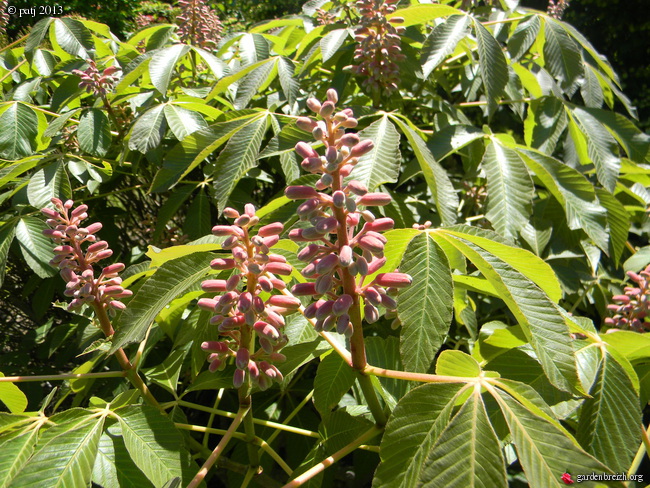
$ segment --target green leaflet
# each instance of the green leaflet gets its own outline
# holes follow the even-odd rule
[[[355,379],[355,371],[337,354],[333,351],[320,362],[314,381],[314,405],[323,418],[328,416],[333,408],[337,405],[343,396],[351,387]]]
[[[532,209],[531,201],[534,194],[533,184],[524,163],[515,151],[501,145],[497,140],[493,139],[488,145],[483,158],[482,165],[487,177],[488,187],[487,217],[498,232],[508,238],[515,239],[518,233],[528,222]]]
[[[4,110],[0,116],[0,158],[15,160],[23,158],[31,155],[36,147],[36,139],[38,131],[38,118],[36,114],[30,107],[19,102],[10,102],[9,106]]]
[[[401,158],[399,149],[400,135],[386,114],[358,134],[361,140],[370,139],[374,145],[373,150],[359,158],[359,161],[351,173],[350,178],[364,183],[369,190],[373,191],[383,184],[396,182],[399,174]]]
[[[491,32],[486,29],[481,23],[474,19],[474,23],[480,63],[479,64],[483,86],[488,103],[488,112],[491,116],[496,110],[497,106],[497,101],[503,92],[508,81],[508,69],[506,60],[500,45]]]
[[[183,476],[183,467],[190,463],[187,454],[182,445],[182,438],[170,419],[164,416],[153,407],[140,405],[136,406],[128,406],[117,410],[125,446],[132,460],[156,488],[161,488],[171,479],[177,476]]]
[[[413,283],[398,295],[398,316],[402,324],[400,335],[400,349],[402,361],[407,371],[427,372],[438,350],[444,341],[452,318],[453,286],[449,263],[443,250],[425,233],[421,233],[412,239],[407,247],[400,265],[400,272],[409,274],[413,279]]]

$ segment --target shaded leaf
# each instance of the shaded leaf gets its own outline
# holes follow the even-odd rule
[[[508,81],[508,69],[506,60],[500,45],[491,32],[486,29],[481,23],[476,20],[474,21],[479,57],[479,66],[483,85],[488,104],[488,110],[489,114],[493,114],[497,107],[497,102],[504,90]]]
[[[48,206],[52,206],[51,202],[51,198],[56,197],[64,201],[70,198],[72,193],[69,180],[63,164],[56,162],[50,164],[34,173],[30,179],[27,189],[27,194],[30,205],[38,209]]]
[[[337,406],[342,397],[351,387],[355,379],[355,373],[351,366],[344,361],[337,353],[330,353],[319,364],[314,382],[314,405],[323,418],[329,415],[332,409]]]
[[[77,132],[79,144],[81,150],[94,156],[102,157],[107,153],[112,141],[110,129],[110,124],[107,115],[101,109],[88,109],[81,117]]]
[[[583,73],[583,65],[577,44],[573,40],[559,24],[555,19],[544,17],[544,27],[545,41],[543,49],[543,54],[546,67],[555,78],[559,80],[562,87],[567,90],[572,86]]]
[[[20,246],[20,249],[27,263],[38,276],[42,278],[47,278],[56,274],[56,269],[49,265],[49,261],[54,257],[53,250],[54,246],[51,240],[42,234],[42,231],[49,228],[41,219],[34,217],[24,217],[18,223],[16,227],[16,238]]]
[[[514,62],[517,61],[526,54],[537,38],[541,25],[540,18],[536,15],[532,15],[519,23],[510,37],[507,42],[509,52]]]

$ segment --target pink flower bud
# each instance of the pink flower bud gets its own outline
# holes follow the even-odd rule
[[[101,230],[103,226],[101,223],[97,222],[92,224],[91,224],[85,228],[89,235],[90,234],[94,234]]]
[[[310,199],[318,197],[318,194],[314,188],[307,186],[288,186],[285,190],[285,195],[291,200]]]
[[[115,310],[124,310],[126,309],[126,305],[125,304],[121,302],[116,300],[113,300],[107,305],[111,308]]]
[[[351,335],[351,329],[350,318],[346,313],[337,318],[336,324],[337,332],[340,334],[348,336],[348,334]]]
[[[223,292],[227,291],[226,280],[218,279],[214,279],[208,280],[203,281],[201,286],[203,291],[210,292]]]
[[[201,349],[208,352],[219,353],[224,353],[228,352],[228,346],[224,342],[216,341],[206,341],[201,344]]]
[[[255,379],[259,377],[259,370],[257,364],[253,361],[251,360],[247,366],[249,374],[251,375],[251,377]]]
[[[360,139],[358,135],[353,133],[347,133],[349,134],[345,134],[340,140],[340,143],[344,146],[350,147],[354,146],[360,142]]]
[[[279,242],[280,237],[278,236],[280,235],[273,235],[264,238],[262,247],[266,246],[266,248],[268,248],[272,247]]]
[[[237,351],[236,356],[235,364],[238,369],[242,370],[246,368],[248,364],[250,356],[248,349],[242,347]]]
[[[383,217],[385,218],[379,218],[371,222],[367,222],[364,226],[365,231],[384,232],[393,229],[394,225],[393,219]]]
[[[612,297],[612,300],[615,301],[621,302],[626,304],[629,303],[630,303],[630,297],[626,295],[616,295]]]
[[[241,279],[241,275],[239,274],[235,274],[231,276],[230,276],[226,282],[226,290],[228,291],[232,291],[236,289]]]
[[[258,335],[263,337],[273,343],[277,341],[280,336],[276,328],[269,324],[263,321],[257,321],[253,326]]]
[[[282,232],[284,228],[283,224],[279,222],[275,222],[262,227],[258,231],[258,235],[262,237],[276,236]]]
[[[334,217],[323,218],[318,220],[315,227],[317,232],[320,234],[335,233],[338,227],[338,220]]]
[[[254,205],[250,203],[246,203],[248,204],[245,204],[244,209],[246,215],[251,218],[255,216],[255,214],[256,210]]]
[[[311,132],[316,126],[316,121],[308,117],[299,117],[296,121],[296,126],[302,130],[309,132]]]
[[[377,308],[370,303],[366,303],[364,306],[364,310],[365,320],[369,323],[371,324],[376,322],[379,318],[379,312]]]
[[[395,310],[397,307],[397,303],[395,299],[387,295],[382,295],[382,305],[388,310]]]
[[[237,232],[234,226],[228,225],[217,225],[212,228],[212,234],[216,236],[228,236],[237,235]]]
[[[231,235],[224,240],[222,244],[222,249],[227,250],[229,250],[237,246],[238,242],[238,237],[235,235]]]
[[[41,211],[45,216],[51,219],[58,219],[60,216],[60,214],[54,210],[46,207],[47,208],[42,208]]]
[[[93,253],[101,251],[108,248],[108,243],[105,241],[100,241],[90,245],[87,249],[88,254],[89,253]]]
[[[269,278],[265,277],[260,277],[258,281],[258,283],[263,291],[268,293],[272,291],[273,287],[273,284]]]
[[[234,224],[239,227],[244,227],[248,226],[251,222],[251,218],[249,215],[245,214],[243,215],[242,215],[236,219],[235,218]]]
[[[298,283],[292,287],[291,293],[296,296],[303,296],[316,295],[315,283]]]
[[[264,268],[266,272],[282,275],[290,275],[292,271],[292,266],[285,263],[271,262],[266,264]]]
[[[219,369],[223,363],[218,357],[218,355],[212,355],[208,358],[209,364],[209,368],[208,366],[209,371],[213,373]]]
[[[223,212],[223,213],[227,218],[232,219],[238,218],[240,215],[238,211],[230,207],[226,207]]]
[[[286,289],[286,284],[283,280],[275,278],[271,278],[271,281],[273,285],[273,288],[280,291]]]
[[[364,235],[358,240],[358,244],[361,248],[374,254],[382,253],[384,249],[384,245],[380,240],[373,236]]]
[[[74,218],[78,217],[85,213],[88,209],[88,205],[83,204],[78,207],[71,212],[70,217]]]
[[[346,197],[343,191],[337,190],[332,195],[332,202],[335,207],[342,208],[346,205],[345,204]]]
[[[318,274],[326,274],[331,272],[339,263],[339,259],[337,255],[333,253],[330,253],[319,261],[316,265],[315,269]]]
[[[301,302],[297,298],[281,295],[272,295],[267,301],[266,303],[273,306],[283,307],[289,309],[297,309],[301,306]]]
[[[323,320],[327,317],[332,314],[333,304],[334,306],[334,301],[328,300],[329,301],[319,300],[319,302],[322,302],[316,311],[315,318],[319,320]]]
[[[353,298],[347,294],[343,294],[335,301],[333,306],[332,311],[335,315],[339,316],[347,312],[353,303]]]
[[[219,270],[226,270],[231,269],[235,267],[236,263],[234,259],[226,258],[227,259],[221,258],[216,258],[211,261],[210,265],[212,269]]]
[[[336,104],[338,101],[338,95],[335,89],[331,88],[327,90],[326,94],[327,100],[333,104]]]
[[[198,300],[197,305],[201,310],[209,311],[213,313],[217,304],[217,301],[213,299],[203,298],[202,298]]]
[[[298,259],[304,262],[310,261],[312,259],[321,251],[320,247],[316,244],[309,244],[301,250],[297,254]]]
[[[333,280],[333,276],[329,274],[318,277],[315,283],[315,290],[318,295],[323,294],[327,292],[332,288]]]
[[[320,199],[317,198],[313,198],[306,201],[300,205],[297,209],[297,214],[302,217],[303,216],[307,216],[316,210],[321,204]]]
[[[353,265],[356,264],[357,269],[359,274],[363,276],[367,276],[369,273],[367,260],[363,257],[359,257]]]
[[[316,316],[317,312],[322,305],[326,301],[321,299],[309,305],[305,308],[304,313],[303,313],[306,318],[310,318],[312,319]]]
[[[410,275],[403,273],[394,272],[390,273],[386,273],[378,274],[373,282],[381,286],[399,288],[403,288],[408,286],[412,284],[412,279]]]
[[[358,200],[357,203],[359,205],[374,206],[381,206],[389,204],[392,200],[391,196],[385,193],[367,193]]]
[[[318,153],[307,143],[301,141],[296,144],[295,149],[298,155],[304,158],[313,158],[318,157]]]
[[[326,118],[330,116],[334,113],[335,109],[335,105],[331,101],[327,100],[329,101],[324,102],[321,107],[319,113],[320,117]]]
[[[319,112],[321,108],[321,104],[317,99],[313,98],[309,98],[306,102],[307,107],[314,112],[317,113]]]
[[[113,285],[115,286],[108,286],[106,287],[102,290],[105,295],[109,296],[113,296],[120,295],[125,291],[124,288],[118,285]]]
[[[353,261],[353,250],[349,245],[345,245],[341,247],[339,254],[339,262],[342,267],[348,267]]]
[[[368,274],[372,274],[379,270],[387,261],[388,260],[384,257],[378,259],[374,259],[368,266]]]
[[[105,249],[96,253],[93,259],[93,261],[97,261],[108,258],[108,257],[112,256],[113,252],[113,251],[109,249]]]
[[[244,384],[245,378],[245,373],[244,369],[238,369],[234,371],[233,380],[233,384],[234,388],[238,389],[239,388]]]
[[[374,143],[370,140],[365,140],[352,147],[350,153],[351,157],[359,157],[369,152],[374,148]]]

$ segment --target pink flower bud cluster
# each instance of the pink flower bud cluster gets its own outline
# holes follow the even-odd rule
[[[81,205],[73,209],[74,202],[68,199],[64,204],[59,198],[51,198],[56,210],[47,207],[40,210],[48,218],[46,222],[51,228],[43,231],[44,235],[52,239],[58,246],[54,248],[55,257],[50,261],[50,265],[59,267],[61,275],[66,282],[65,295],[74,299],[69,303],[68,310],[73,310],[91,302],[99,303],[112,314],[127,307],[119,299],[131,296],[132,292],[121,287],[122,279],[117,275],[126,268],[121,262],[103,267],[99,277],[95,278],[94,264],[113,255],[106,241],[97,240],[96,234],[102,227],[101,223],[93,223],[84,227],[80,223],[88,217],[86,205]],[[87,244],[86,251],[81,249]]]
[[[561,19],[563,15],[565,10],[569,7],[569,0],[548,0],[547,13],[552,17],[559,20]]]
[[[330,25],[336,23],[337,19],[337,15],[329,12],[320,8],[316,8],[316,20],[318,25]]]
[[[213,298],[201,298],[197,304],[201,309],[216,313],[209,322],[217,326],[222,340],[204,342],[201,347],[212,354],[208,357],[210,372],[224,367],[228,357],[234,356],[237,368],[232,383],[237,389],[245,383],[246,375],[250,375],[252,382],[263,390],[267,389],[273,381],[282,381],[282,375],[272,362],[285,360],[279,351],[288,343],[283,331],[285,324],[284,316],[298,310],[301,304],[297,298],[271,294],[265,301],[260,295],[287,288],[284,282],[274,275],[290,275],[293,269],[282,255],[270,253],[270,248],[276,244],[283,229],[283,224],[277,222],[260,227],[255,235],[251,237],[251,229],[259,223],[253,204],[247,204],[243,215],[231,208],[226,208],[223,213],[234,221],[233,225],[217,225],[211,230],[215,236],[227,236],[221,247],[231,251],[232,258],[216,258],[210,263],[214,270],[235,270],[228,279],[212,279],[202,282],[203,291],[221,293]],[[249,350],[251,344],[259,344],[258,350]],[[253,336],[256,340],[243,342],[244,338]]]
[[[94,93],[96,96],[105,95],[119,79],[119,77],[116,73],[121,69],[117,66],[110,66],[100,73],[94,61],[88,58],[87,62],[89,66],[85,71],[77,70],[76,69],[71,72],[81,77],[80,88],[84,88],[89,93]]]
[[[398,89],[399,75],[399,69],[396,62],[402,60],[406,57],[401,53],[401,40],[400,36],[405,31],[405,27],[397,25],[404,22],[404,18],[398,17],[387,19],[387,15],[395,11],[397,0],[358,0],[356,4],[361,16],[359,20],[360,25],[355,31],[355,38],[358,43],[358,47],[355,51],[355,60],[357,64],[351,67],[352,72],[364,77],[362,85],[377,93],[384,91],[389,94]]]
[[[181,13],[177,18],[178,30],[177,32],[181,40],[186,43],[208,49],[214,49],[221,38],[223,26],[214,10],[210,8],[204,0],[179,0],[178,4],[181,9]]]
[[[625,294],[613,296],[611,299],[619,304],[611,304],[606,307],[616,313],[613,317],[609,317],[604,320],[606,325],[619,329],[628,329],[639,332],[644,332],[650,329],[650,324],[646,320],[650,310],[650,289],[649,285],[650,273],[650,265],[638,274],[632,271],[628,271],[628,276],[638,286],[632,286],[624,288]]]
[[[398,289],[410,285],[411,277],[402,273],[385,273],[377,275],[370,283],[364,283],[366,277],[376,273],[386,262],[383,252],[386,240],[382,233],[393,228],[393,219],[383,217],[377,218],[367,207],[388,205],[392,200],[388,194],[371,192],[357,180],[342,181],[350,174],[359,157],[374,149],[370,140],[361,141],[356,133],[345,133],[345,128],[356,128],[357,122],[350,109],[336,111],[338,96],[335,90],[329,89],[325,103],[312,98],[306,102],[310,109],[321,116],[320,122],[303,116],[298,119],[297,126],[311,131],[315,139],[325,144],[325,155],[321,156],[306,142],[296,144],[296,152],[304,158],[301,164],[307,171],[321,175],[314,188],[307,186],[288,186],[284,193],[291,200],[305,200],[296,210],[300,220],[310,224],[306,227],[292,229],[288,235],[293,241],[307,244],[298,252],[298,258],[308,264],[300,271],[305,277],[314,281],[296,284],[292,289],[293,295],[322,297],[305,309],[305,316],[316,319],[315,328],[320,331],[336,327],[337,332],[351,337],[353,329],[348,312],[358,298],[363,296],[366,321],[373,323],[379,319],[379,305],[394,313],[397,304],[391,294]],[[340,292],[345,272],[356,279],[354,294]]]

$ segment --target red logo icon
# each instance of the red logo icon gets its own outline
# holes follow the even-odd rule
[[[574,480],[572,478],[570,473],[566,472],[561,476],[561,480],[567,485],[574,484]]]

